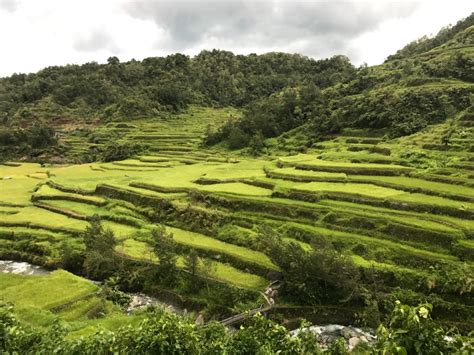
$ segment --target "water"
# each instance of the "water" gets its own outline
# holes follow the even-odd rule
[[[174,313],[179,314],[184,314],[187,312],[179,308],[175,305],[164,302],[156,298],[140,293],[128,293],[132,298],[131,302],[127,309],[127,313],[129,313],[136,309],[145,308],[149,306],[161,306]],[[42,266],[33,265],[27,262],[20,262],[8,260],[0,260],[0,273],[8,273],[22,275],[46,275],[51,272],[41,267]],[[95,283],[100,285],[100,283],[94,281],[90,281]]]
[[[359,328],[351,326],[346,326],[335,324],[329,324],[327,325],[315,325],[305,329],[313,333],[321,347],[325,349],[336,340],[339,338],[343,338],[348,349],[351,350],[359,343],[365,343],[372,344],[376,339],[372,332],[366,332]],[[301,328],[291,331],[294,336],[301,331]]]
[[[152,297],[142,293],[129,293],[132,299],[129,305],[126,310],[128,314],[137,309],[146,308],[150,306],[160,306],[175,314],[186,315],[187,313],[186,309],[182,309],[173,304],[165,302],[154,297]]]
[[[0,260],[0,273],[9,273],[23,275],[46,275],[51,272],[39,266],[30,264],[26,262],[19,262],[7,260]]]

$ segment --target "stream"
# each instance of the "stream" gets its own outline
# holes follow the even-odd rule
[[[362,342],[371,344],[376,340],[372,332],[368,332],[356,327],[350,326],[346,326],[335,324],[329,324],[327,325],[314,325],[307,328],[317,337],[318,341],[322,348],[326,348],[337,339],[342,337],[346,342],[347,347],[351,350],[358,344]],[[187,314],[186,309],[181,309],[172,304],[163,301],[153,297],[140,293],[128,293],[133,298],[126,310],[128,315],[135,310],[153,305],[160,305],[174,313],[182,315]],[[0,260],[0,273],[10,273],[22,275],[49,275],[51,272],[39,266],[33,265],[26,262],[20,262],[5,260]],[[290,332],[295,336],[302,329],[296,329]]]
[[[177,306],[142,293],[127,293],[132,297],[131,301],[126,310],[127,314],[129,314],[134,310],[151,306],[159,305],[172,312],[178,314],[183,314],[187,311],[181,309]],[[20,262],[8,260],[0,260],[0,273],[8,273],[22,275],[47,275],[52,272],[40,266],[34,265],[27,262]],[[100,282],[89,280],[94,283],[100,285]]]
[[[46,275],[50,273],[49,271],[39,266],[33,265],[26,262],[20,262],[5,260],[0,260],[0,273],[9,273],[23,275]]]

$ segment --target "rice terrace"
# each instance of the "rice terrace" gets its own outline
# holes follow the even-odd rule
[[[443,28],[436,36],[411,43],[379,65],[355,67],[343,55],[321,60],[290,54],[237,55],[224,51],[204,51],[192,58],[181,54],[122,62],[112,56],[107,63],[49,67],[33,74],[15,74],[0,80],[0,236],[0,352],[11,353],[262,353],[401,353],[443,354],[472,352],[474,321],[474,18],[472,14],[454,26]],[[318,336],[306,322],[316,325],[341,324],[336,333]],[[11,272],[7,265],[40,266],[41,272]]]

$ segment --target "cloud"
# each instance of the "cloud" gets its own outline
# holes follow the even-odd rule
[[[316,58],[325,58],[338,54],[346,55],[357,65],[366,62],[371,65],[381,63],[388,56],[410,42],[424,35],[436,34],[442,26],[455,23],[474,11],[472,0],[443,1],[439,0],[388,0],[151,0],[0,0],[0,33],[9,35],[0,36],[0,46],[6,55],[0,56],[0,76],[10,75],[15,72],[33,72],[50,65],[77,64],[93,61],[105,62],[108,57],[116,55],[123,61],[154,56],[164,56],[178,51],[191,56],[198,54],[201,50],[217,48],[231,51],[237,54],[262,53],[274,51],[297,53]]]
[[[367,32],[374,30],[387,19],[408,16],[416,9],[418,3],[408,2],[382,2],[378,6],[375,2],[342,1],[311,1],[297,0],[293,1],[217,0],[194,1],[190,0],[164,1],[135,0],[124,4],[125,11],[134,18],[152,21],[163,33],[156,40],[157,48],[173,51],[184,51],[211,43],[221,47],[239,48],[258,47],[273,50],[292,50],[315,56],[320,56],[337,51],[341,52],[348,51],[350,41]]]
[[[115,53],[119,53],[121,50],[116,44],[113,38],[105,29],[101,28],[96,28],[84,36],[79,36],[74,39],[73,44],[74,49],[80,52],[94,52],[102,50],[108,50]]]
[[[4,10],[7,12],[12,13],[16,11],[19,7],[20,3],[18,0],[0,0],[0,10]]]

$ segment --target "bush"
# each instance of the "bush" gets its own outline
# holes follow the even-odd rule
[[[119,260],[114,251],[117,242],[112,231],[108,229],[104,230],[101,224],[100,218],[94,215],[89,225],[82,235],[86,249],[84,263],[83,265],[85,273],[91,278],[101,280],[111,276],[119,270],[118,264]]]
[[[260,237],[263,241],[273,262],[279,266],[282,271],[284,280],[283,293],[291,299],[308,304],[318,304],[322,302],[346,302],[357,296],[360,273],[356,265],[347,257],[340,254],[328,243],[315,246],[309,251],[303,249],[300,245],[293,242],[286,243],[270,229],[262,230]]]
[[[251,137],[240,128],[239,127],[235,127],[231,129],[231,130],[228,137],[228,145],[230,149],[240,149],[248,145],[250,138]]]
[[[109,142],[103,149],[101,153],[101,161],[107,162],[127,159],[128,158],[139,153],[144,150],[144,146],[137,144],[125,143]]]
[[[257,131],[251,138],[248,145],[253,155],[257,155],[261,153],[265,146],[264,138],[261,132]]]
[[[154,250],[159,259],[159,263],[156,267],[155,274],[155,280],[159,281],[162,284],[168,286],[172,286],[177,279],[177,268],[176,264],[177,258],[177,245],[173,238],[173,234],[167,231],[163,225],[157,225],[157,227],[153,229],[151,233],[154,244]]]
[[[412,307],[404,305],[397,301],[388,322],[387,327],[381,325],[377,331],[377,342],[373,352],[400,354],[450,354],[459,351],[463,346],[462,341],[456,337],[453,342],[446,339],[446,335],[456,335],[447,333],[444,329],[431,320],[430,313],[433,307],[429,304],[423,304],[416,307]]]

